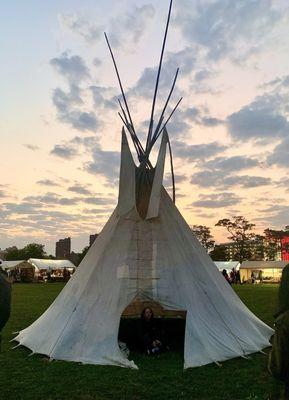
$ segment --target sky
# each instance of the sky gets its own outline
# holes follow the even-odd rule
[[[79,251],[88,244],[88,236],[101,230],[117,203],[120,144],[122,123],[117,114],[120,91],[103,33],[107,32],[115,55],[135,126],[140,138],[145,139],[169,1],[117,0],[52,0],[48,2],[11,0],[2,4],[0,14],[0,145],[0,249],[14,245],[21,247],[32,242],[43,243],[48,254],[54,254],[56,241],[69,235],[72,239],[72,250]],[[289,100],[289,6],[287,0],[174,0],[173,8],[157,101],[157,116],[165,101],[178,66],[180,71],[167,115],[182,96],[182,102],[167,127],[172,145],[176,178],[176,203],[189,225],[200,224],[209,226],[217,242],[226,241],[226,233],[215,225],[219,219],[242,215],[256,225],[256,232],[262,233],[265,228],[281,229],[289,223]],[[171,194],[171,180],[168,158],[164,185]],[[151,161],[156,159],[157,145]]]

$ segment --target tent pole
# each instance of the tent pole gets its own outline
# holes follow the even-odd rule
[[[124,109],[123,109],[121,101],[118,99],[119,104],[122,111],[124,117],[128,126],[127,127],[132,137],[132,133],[136,141],[140,150],[140,152],[143,156],[144,152],[144,149],[142,145],[135,132],[131,129],[130,130],[130,125],[128,120]]]
[[[152,137],[152,141],[155,138],[162,123],[163,117],[164,119],[164,114],[168,105],[170,99],[174,89],[177,78],[179,72],[179,68],[178,67],[174,78],[173,83],[171,88],[167,99],[162,112],[160,118],[159,122],[156,128]]]
[[[183,98],[181,97],[179,101],[177,103],[167,119],[163,126],[157,135],[153,143],[154,144],[164,129],[174,113],[179,105]]]
[[[140,157],[139,148],[138,148],[137,144],[134,140],[132,136],[132,134],[131,136],[132,140],[138,156],[138,160]],[[129,132],[131,134],[131,133],[128,126],[120,113],[118,111],[118,114],[122,121],[125,126]]]
[[[168,14],[165,31],[162,47],[161,53],[158,70],[155,88],[153,100],[152,105],[150,121],[149,128],[146,145],[146,149],[147,151],[151,138],[151,136],[153,128],[153,124],[154,112],[157,94],[159,82],[160,75],[165,47],[167,36],[170,19],[173,0],[170,0],[170,2]]]
[[[129,109],[126,99],[125,94],[123,88],[118,70],[116,63],[111,47],[107,36],[105,32],[104,31],[105,38],[111,55],[114,66],[118,81],[121,91],[122,95],[125,105],[128,115],[130,123],[134,132],[135,134],[135,132]]]

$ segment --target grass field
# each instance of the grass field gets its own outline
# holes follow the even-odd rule
[[[134,352],[131,356],[139,367],[138,371],[114,367],[96,366],[58,361],[49,362],[45,357],[38,355],[29,356],[29,351],[22,347],[12,350],[13,343],[9,342],[13,333],[29,325],[43,312],[57,295],[63,286],[60,282],[51,284],[14,284],[13,289],[13,308],[10,320],[3,332],[3,351],[0,355],[0,400],[34,399],[59,400],[70,399],[85,400],[132,399],[136,400],[157,399],[211,399],[279,399],[280,385],[268,375],[266,367],[267,363],[267,355],[261,354],[252,355],[249,360],[241,358],[227,361],[220,367],[213,364],[203,367],[183,370],[183,355],[181,351],[172,351],[164,354],[157,358],[151,358]],[[235,287],[237,293],[248,307],[267,324],[273,325],[273,314],[276,306],[277,294],[277,285],[244,285]]]

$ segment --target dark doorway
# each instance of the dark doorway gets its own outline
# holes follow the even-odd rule
[[[118,340],[126,344],[130,351],[144,352],[142,344],[140,332],[141,330],[141,312],[147,307],[151,308],[154,314],[154,319],[163,339],[164,346],[164,350],[183,352],[184,348],[185,327],[186,321],[186,312],[183,310],[165,310],[159,303],[153,302],[148,302],[134,301],[123,312],[120,322]]]

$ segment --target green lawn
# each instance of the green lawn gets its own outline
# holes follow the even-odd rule
[[[61,400],[66,399],[91,400],[132,399],[136,400],[149,399],[211,399],[279,399],[278,393],[281,387],[268,375],[266,367],[268,357],[263,354],[254,354],[249,360],[241,359],[235,359],[223,363],[222,367],[212,365],[183,371],[183,353],[174,351],[164,354],[159,358],[151,358],[138,354],[132,354],[132,357],[139,367],[138,371],[115,367],[95,366],[59,361],[48,362],[45,357],[38,355],[29,356],[29,351],[22,347],[12,350],[13,343],[9,342],[13,333],[25,327],[35,320],[48,306],[57,295],[63,286],[60,282],[50,284],[14,284],[13,289],[13,308],[10,320],[3,332],[3,351],[0,355],[0,400],[32,399]],[[265,322],[272,326],[273,322],[272,315],[276,307],[277,291],[278,287],[274,285],[244,285],[235,287],[236,292],[250,309]]]

